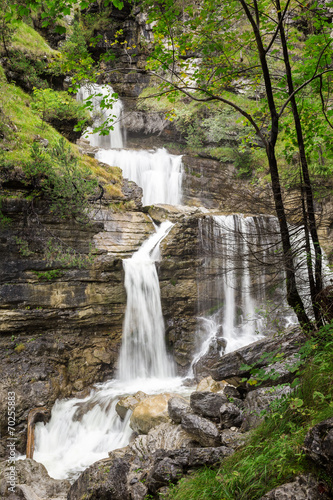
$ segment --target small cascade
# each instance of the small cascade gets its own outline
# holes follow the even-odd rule
[[[93,127],[86,130],[91,145],[96,147],[108,149],[109,148],[124,148],[123,133],[121,126],[121,117],[123,110],[123,105],[120,99],[114,98],[114,92],[111,86],[105,85],[90,84],[82,87],[79,89],[76,97],[78,101],[91,101],[93,110],[92,112],[92,116],[94,120]],[[101,126],[105,121],[112,125],[113,129],[108,135],[101,135],[97,132],[93,133],[93,129]],[[106,99],[107,108],[101,109],[100,106],[102,99]]]
[[[34,459],[44,464],[51,477],[58,479],[70,478],[74,479],[87,467],[94,462],[108,456],[108,452],[127,445],[132,432],[129,426],[131,411],[127,412],[126,418],[122,422],[115,409],[116,403],[120,398],[141,390],[151,394],[167,391],[180,392],[181,388],[181,378],[175,377],[173,363],[168,357],[164,339],[164,326],[160,298],[160,292],[155,263],[160,257],[159,244],[174,225],[168,221],[161,224],[156,233],[152,235],[132,257],[124,261],[125,283],[128,298],[123,331],[123,342],[119,362],[119,378],[97,385],[90,395],[83,399],[74,398],[67,400],[57,401],[53,407],[50,421],[45,425],[38,423],[35,429],[35,448]]]
[[[181,189],[182,175],[183,169],[181,156],[169,154],[166,149],[162,148],[154,151],[140,150],[100,150],[96,155],[97,159],[107,164],[119,166],[122,170],[124,177],[134,182],[143,189],[143,205],[148,205],[158,203],[176,205],[180,204],[182,196]]]
[[[155,262],[160,258],[159,251],[159,243],[169,232],[173,224],[167,221],[162,223],[156,234],[147,240],[137,252],[133,254],[132,258],[122,261],[125,272],[125,286],[127,294],[127,303],[124,322],[122,346],[119,361],[119,380],[129,380],[139,378],[162,378],[174,376],[173,366],[166,353],[164,323],[161,304],[159,282]]]
[[[276,261],[276,250],[279,240],[275,217],[244,217],[240,215],[229,215],[227,216],[206,216],[199,221],[200,252],[205,255],[204,275],[199,277],[200,282],[199,305],[198,333],[202,343],[198,353],[193,361],[192,366],[210,349],[219,351],[221,355],[233,351],[262,338],[263,332],[267,333],[275,329],[274,320],[279,317],[279,327],[285,327],[296,322],[295,316],[287,307],[284,301],[283,284],[283,275]],[[274,297],[269,297],[267,291],[270,287],[274,292]],[[271,301],[276,309],[272,310]],[[211,280],[206,278],[212,276]]]
[[[110,108],[102,110],[100,106],[101,100],[107,96],[114,94],[112,88],[107,85],[92,84],[80,88],[77,94],[77,100],[84,101],[93,96],[90,100],[92,101],[94,123],[92,128],[87,129],[90,145],[100,148],[95,157],[102,162],[112,166],[117,166],[121,168],[124,177],[134,182],[143,189],[143,205],[148,205],[156,203],[176,205],[181,204],[182,194],[181,186],[183,170],[182,159],[181,155],[170,155],[165,148],[154,150],[124,150],[124,139],[125,133],[121,126],[121,121],[123,106],[120,98],[113,101]],[[92,133],[92,129],[100,127],[108,118],[113,125],[113,130],[107,135],[99,135],[99,133]]]

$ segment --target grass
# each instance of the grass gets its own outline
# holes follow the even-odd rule
[[[333,391],[333,323],[323,328],[320,333],[306,344],[307,354],[296,392],[292,396],[277,403],[265,420],[257,429],[252,432],[246,445],[224,461],[218,470],[205,468],[181,480],[179,484],[171,489],[167,498],[175,500],[255,500],[281,484],[292,481],[296,475],[310,472],[328,483],[332,489],[333,481],[324,471],[308,460],[302,449],[305,436],[308,430],[314,425],[333,416],[333,405],[332,401]]]
[[[62,136],[51,126],[47,123],[42,121],[38,112],[33,109],[31,96],[15,85],[7,83],[5,79],[2,67],[0,65],[0,105],[1,117],[8,126],[4,127],[5,138],[0,143],[0,152],[5,149],[2,154],[5,160],[7,168],[19,168],[30,156],[31,146],[37,135],[49,141],[49,148],[57,144]],[[82,167],[88,168],[92,176],[98,179],[102,184],[107,186],[108,198],[118,198],[122,196],[121,188],[122,178],[121,170],[116,167],[101,166],[95,159],[85,155],[83,156],[79,154],[77,146],[68,142],[74,156],[78,157],[79,165]]]
[[[13,35],[12,42],[12,48],[36,56],[55,56],[58,52],[50,47],[41,35],[33,29],[33,28],[22,21],[18,21],[15,25],[16,30]]]

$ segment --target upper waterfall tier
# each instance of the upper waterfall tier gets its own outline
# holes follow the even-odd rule
[[[177,155],[170,155],[165,148],[154,151],[138,150],[100,150],[96,155],[97,159],[112,166],[119,166],[122,170],[124,177],[134,182],[143,189],[143,205],[158,204],[156,203],[175,205],[180,204],[182,196],[181,190],[182,174],[183,170],[181,156]]]

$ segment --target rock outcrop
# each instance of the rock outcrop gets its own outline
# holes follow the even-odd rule
[[[67,500],[67,493],[70,488],[70,483],[66,480],[56,480],[50,477],[42,464],[30,459],[25,460],[17,460],[15,463],[15,470],[14,491],[9,489],[9,471],[7,466],[7,462],[0,462],[0,495],[3,500]]]
[[[311,475],[304,475],[297,477],[294,481],[285,484],[276,488],[260,498],[260,500],[329,500],[331,497],[327,485],[323,482],[319,482]]]
[[[304,443],[304,450],[309,457],[316,463],[324,468],[331,477],[333,476],[333,417],[321,422],[311,429],[306,436]]]

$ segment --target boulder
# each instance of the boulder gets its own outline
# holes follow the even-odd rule
[[[311,475],[303,475],[296,478],[293,482],[287,483],[278,487],[261,497],[260,500],[328,500],[332,497],[329,494],[329,490],[327,486],[324,482],[319,482]]]
[[[190,404],[195,413],[197,413],[204,417],[210,417],[220,418],[220,408],[223,404],[228,402],[228,397],[221,393],[203,392],[193,392],[190,397]]]
[[[168,404],[168,412],[171,419],[176,423],[181,423],[182,417],[187,414],[191,413],[191,409],[190,404],[185,398],[178,396],[169,399]]]
[[[124,419],[128,410],[129,410],[133,411],[138,404],[149,396],[145,393],[143,391],[139,391],[133,395],[128,396],[123,398],[117,402],[116,407],[116,411],[118,415],[119,415],[121,419]]]
[[[333,477],[333,417],[321,422],[312,428],[307,434],[304,441],[304,450],[309,457],[315,462],[326,469],[328,473]]]
[[[234,427],[240,427],[243,422],[243,412],[235,405],[231,403],[226,403],[221,406],[220,411],[220,417],[222,428],[227,429]]]
[[[210,375],[200,381],[197,386],[196,392],[205,392],[222,393],[229,397],[235,398],[239,398],[240,394],[236,387],[224,380],[220,381],[215,381]],[[236,384],[239,385],[239,383]]]
[[[220,463],[222,459],[234,453],[232,449],[221,446],[219,447],[197,448],[193,449],[189,448],[181,450],[176,450],[167,452],[164,450],[158,450],[154,456],[154,462],[147,479],[147,485],[150,491],[154,493],[162,487],[178,482],[181,477],[190,469],[205,466],[209,466]]]
[[[292,391],[290,386],[286,386],[275,388],[276,387],[268,388],[260,388],[253,391],[248,394],[244,401],[244,420],[242,426],[242,430],[245,431],[256,427],[263,421],[263,417],[259,414],[264,410],[268,411],[272,402],[285,396],[289,395]]]
[[[140,434],[147,434],[151,429],[164,422],[170,422],[168,411],[168,400],[176,395],[166,393],[157,395],[151,396],[142,401],[136,406],[130,419],[130,427],[136,432]]]
[[[228,429],[223,429],[220,434],[221,441],[221,445],[235,449],[239,448],[238,447],[243,445],[247,438],[246,433],[242,433],[239,428],[233,427]]]
[[[96,462],[84,471],[72,485],[68,493],[67,500],[81,500],[84,498],[91,500],[99,500],[103,499],[108,500],[129,500],[130,496],[128,488],[127,479],[131,464],[136,457],[125,448],[119,455],[116,450],[110,457]]]
[[[181,426],[169,423],[162,423],[149,431],[147,435],[140,435],[129,444],[129,448],[140,456],[150,455],[159,449],[170,450],[192,447],[192,448],[196,446],[196,442],[194,441],[192,436],[187,433]]]
[[[297,352],[301,346],[306,341],[306,337],[298,327],[293,327],[283,335],[277,334],[273,336],[263,338],[251,344],[226,355],[220,356],[219,354],[206,360],[201,358],[194,368],[195,375],[199,377],[201,365],[204,365],[214,380],[219,381],[232,377],[237,377],[244,376],[249,374],[249,369],[241,366],[244,365],[252,365],[255,367],[262,367],[268,365],[267,358],[262,356],[267,353],[283,353],[286,358]]]
[[[65,500],[67,497],[67,493],[70,488],[70,483],[66,480],[58,480],[54,479],[49,476],[45,467],[41,464],[31,459],[15,461],[15,492],[9,491],[7,479],[9,474],[8,461],[0,462],[0,495],[2,499],[15,500]]]
[[[207,392],[207,391],[216,393],[217,392],[223,391],[224,387],[228,384],[224,380],[220,381],[216,381],[210,376],[203,378],[198,384],[196,388],[196,392]]]
[[[295,372],[300,364],[300,353],[295,353],[283,360],[272,364],[265,368],[264,369],[265,376],[269,375],[269,379],[265,380],[261,383],[261,387],[270,386],[274,383],[276,385],[287,383],[291,383],[295,376]],[[248,390],[251,390],[256,386],[251,382],[255,379],[250,378],[246,385]]]
[[[199,442],[201,446],[206,447],[215,447],[220,445],[221,441],[220,437],[219,432],[215,424],[209,420],[200,416],[193,414],[187,414],[182,417],[181,425],[183,429],[195,438]]]

